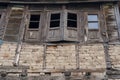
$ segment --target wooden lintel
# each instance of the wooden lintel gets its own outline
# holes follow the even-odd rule
[[[56,70],[52,69],[54,70],[50,69],[47,69],[41,72],[49,72],[54,73],[67,72],[105,72],[105,69],[103,68],[99,68],[101,69],[67,69],[69,70],[65,69],[58,69]]]

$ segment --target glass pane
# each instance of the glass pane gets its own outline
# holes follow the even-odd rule
[[[51,20],[61,19],[60,18],[60,13],[54,13],[56,14],[51,14]]]
[[[51,21],[50,24],[50,28],[59,27],[60,25],[60,21]]]
[[[40,15],[31,15],[30,20],[31,21],[39,21],[40,19]]]
[[[68,19],[77,20],[77,14],[72,13],[68,13]]]
[[[29,27],[30,28],[39,28],[39,22],[30,22]]]
[[[74,21],[68,20],[67,26],[69,27],[73,27],[76,28],[77,26],[77,21]]]
[[[94,23],[88,23],[88,28],[91,29],[98,29],[99,27],[99,26],[98,22]]]
[[[88,21],[98,21],[98,15],[88,15]]]

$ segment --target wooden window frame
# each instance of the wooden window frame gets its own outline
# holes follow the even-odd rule
[[[40,25],[41,23],[41,19],[42,21],[41,16],[42,13],[38,11],[39,12],[35,11],[31,11],[29,15],[28,22],[27,30],[40,30],[38,29],[42,26]],[[31,15],[40,15],[39,26],[40,27],[33,29],[35,28],[29,28],[29,25],[31,21],[30,20]]]
[[[48,35],[47,42],[52,42],[67,41],[74,41],[72,42],[77,41],[78,41],[78,27],[79,27],[78,23],[79,19],[78,20],[79,16],[78,18],[79,11],[77,10],[71,11],[73,10],[61,10],[59,11],[51,11],[47,14],[49,14],[48,17],[48,26],[47,24],[48,28],[48,31],[46,31],[51,33],[49,34]],[[51,14],[54,14],[57,13],[55,14],[60,13],[60,26],[59,27],[55,27],[51,28],[50,26]],[[67,22],[68,24],[68,13],[71,13],[76,14],[77,17],[76,22],[76,27],[68,27]],[[73,32],[69,35],[70,32],[68,31],[72,31]],[[58,31],[61,31],[57,33],[56,31],[60,30]],[[75,35],[75,37],[72,36]],[[72,35],[71,37],[69,36]],[[77,34],[77,38],[76,36]],[[59,35],[59,39],[58,37]],[[57,37],[54,37],[55,36]]]
[[[96,31],[94,30],[99,31],[100,29],[100,16],[98,11],[94,11],[92,12],[88,12],[86,18],[87,16],[87,26],[88,30],[92,31]],[[89,29],[88,23],[90,22],[97,22],[98,24],[98,29],[94,28],[96,29]],[[98,15],[97,19],[98,17],[98,20],[96,21],[88,21],[88,15]]]
[[[101,37],[100,34],[101,36],[100,31],[101,22],[100,18],[101,20],[100,16],[100,12],[98,11],[91,11],[93,12],[90,11],[86,12],[87,13],[86,16],[86,24],[87,26],[86,26],[87,40],[84,41],[91,42],[97,42],[101,41]],[[88,15],[98,15],[98,29],[89,29],[88,27]],[[99,35],[95,37],[97,38],[90,38],[89,36],[90,34],[88,33],[92,32],[95,33],[93,32],[97,33],[96,32],[98,33],[95,35]]]
[[[62,16],[62,11],[51,11],[49,12],[48,13],[48,24],[49,30],[54,29],[60,29],[61,28]],[[51,14],[60,14],[60,22],[58,27],[50,27],[51,19]]]
[[[66,10],[67,13],[66,14],[67,19],[66,17],[67,24],[66,22],[67,29],[75,29],[75,31],[78,27],[78,19],[79,21],[78,17],[79,19],[78,14],[80,12],[73,10],[74,11],[70,10]],[[69,27],[68,24],[68,13],[76,14],[77,17],[76,22],[76,27]]]
[[[29,11],[28,14],[27,18],[28,22],[27,23],[25,37],[25,41],[32,42],[36,41],[40,41],[40,38],[41,30],[40,30],[42,26],[41,22],[42,24],[42,18],[41,14],[42,16],[42,11],[35,10],[33,11]],[[30,19],[31,15],[40,15],[39,23],[39,27],[37,28],[29,28],[30,23]],[[37,36],[37,38],[30,38],[28,33],[31,31],[32,32],[36,32]]]

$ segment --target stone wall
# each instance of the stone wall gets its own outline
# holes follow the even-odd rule
[[[59,69],[76,69],[76,54],[75,45],[57,45],[59,46],[56,45],[54,46],[49,46],[47,47],[46,56],[46,68]]]
[[[109,52],[110,58],[112,65],[113,68],[119,68],[120,70],[120,45],[109,45]]]
[[[22,48],[20,54],[20,58],[19,65],[25,66],[29,66],[31,72],[32,71],[36,71],[38,72],[43,70],[43,68],[46,69],[56,70],[63,69],[67,70],[80,68],[81,69],[89,69],[93,70],[100,69],[105,69],[106,67],[104,51],[103,45],[101,44],[93,44],[77,46],[74,44],[66,44],[52,45],[48,45],[45,47],[44,45],[32,44],[27,43],[23,43]],[[12,66],[13,62],[15,57],[16,43],[15,43],[3,42],[5,43],[1,46],[0,53],[0,65],[7,66]]]
[[[38,71],[42,70],[43,65],[43,61],[44,47],[43,45],[31,44],[23,43],[22,48],[20,54],[20,60],[19,65],[28,66],[29,66],[30,70],[34,71]]]
[[[106,67],[105,56],[104,49],[102,44],[88,44],[90,45],[85,45],[84,47],[84,45],[80,47],[79,53],[80,59],[79,57],[80,61],[80,68],[85,69],[105,69]]]
[[[14,55],[15,57],[15,52],[17,44],[13,42],[9,43],[10,42],[4,42],[4,44],[2,44],[1,48],[0,46],[0,66],[12,66],[13,65]]]

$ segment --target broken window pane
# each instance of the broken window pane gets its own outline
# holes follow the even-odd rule
[[[50,24],[50,28],[59,27],[60,25],[60,13],[53,13],[55,14],[51,14]]]
[[[77,28],[77,14],[73,13],[68,13],[67,18],[67,26],[70,27]]]
[[[30,18],[29,28],[33,28],[34,29],[39,28],[40,16],[41,15],[31,15]]]

